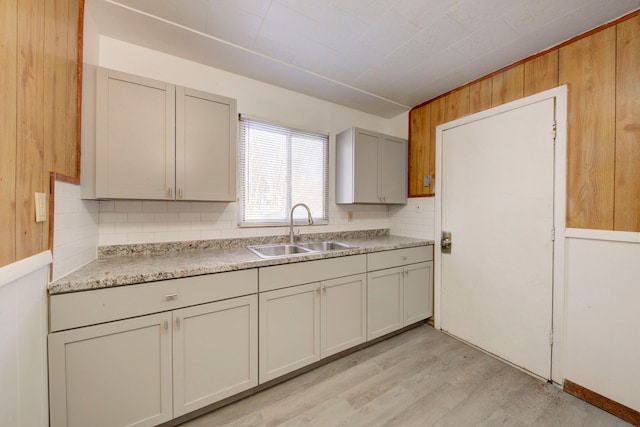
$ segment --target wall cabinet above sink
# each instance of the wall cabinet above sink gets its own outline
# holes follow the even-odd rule
[[[407,188],[408,144],[407,140],[358,128],[350,128],[336,135],[336,204],[407,204]]]
[[[82,174],[81,181],[83,198],[213,201],[235,201],[235,166],[237,130],[237,115],[236,100],[163,82],[102,68],[87,68],[83,88]]]

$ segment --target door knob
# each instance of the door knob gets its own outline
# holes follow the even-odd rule
[[[441,252],[444,253],[450,254],[451,253],[452,243],[451,236],[451,232],[443,231],[442,230],[441,245]]]

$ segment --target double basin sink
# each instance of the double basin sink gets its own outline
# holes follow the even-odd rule
[[[274,258],[297,255],[308,255],[316,253],[348,249],[353,247],[344,243],[333,241],[315,241],[317,242],[284,243],[248,246],[247,248],[260,257],[265,259]]]

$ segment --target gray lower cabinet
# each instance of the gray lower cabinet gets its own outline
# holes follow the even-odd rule
[[[257,385],[257,328],[258,303],[256,294],[178,310],[173,313],[173,416],[177,417],[221,400]]]
[[[302,285],[260,293],[259,350],[260,384],[312,363],[320,359],[320,283],[311,283]]]
[[[368,283],[367,308],[367,340],[374,339],[432,316],[433,271],[432,252],[432,246],[421,247],[395,250],[368,254],[368,271],[367,277]]]
[[[91,316],[104,317],[97,309],[99,304],[110,308],[120,298],[121,306],[128,306],[127,292],[142,294],[157,293],[150,308],[140,301],[138,308],[141,312],[168,305],[179,306],[193,298],[203,297],[208,292],[218,293],[218,298],[253,289],[253,294],[131,318],[52,332],[49,336],[50,426],[154,426],[258,385],[257,348],[258,318],[257,277],[255,270],[183,279],[172,280],[135,286],[130,289],[105,289],[106,293],[95,291],[60,295],[69,297],[53,303],[52,325],[62,325],[69,322],[58,315],[58,309],[72,308],[77,304],[90,307],[85,316],[81,311],[77,319],[78,326],[90,321]]]
[[[366,255],[357,255],[302,263],[261,268],[259,273],[260,281],[259,362],[259,382],[263,383],[310,364],[330,355],[366,341]]]
[[[432,312],[432,246],[426,246],[288,264],[82,292],[51,295],[49,344],[50,425],[54,427],[71,426],[155,426],[269,381],[327,357],[431,316]]]
[[[321,341],[321,357],[326,357],[360,344],[366,341],[366,305],[367,283],[366,273],[354,275],[321,282]]]
[[[433,261],[428,261],[404,266],[403,289],[403,327],[428,318],[433,315]]]
[[[368,328],[367,339],[373,339],[394,331],[401,328],[403,324],[403,268],[400,267],[368,273],[368,320],[367,324]]]
[[[51,427],[118,426],[153,426],[172,419],[172,346],[171,313],[161,313],[153,315],[55,333],[49,335],[49,371],[50,423]]]

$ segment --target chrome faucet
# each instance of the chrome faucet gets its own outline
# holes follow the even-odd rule
[[[294,222],[293,215],[295,209],[300,206],[304,207],[307,211],[308,215],[308,221],[309,225],[313,225],[313,222],[312,215],[309,208],[306,204],[302,203],[298,203],[291,208],[290,215],[290,228],[289,239],[291,244],[295,243],[294,242],[294,238],[293,223]]]

